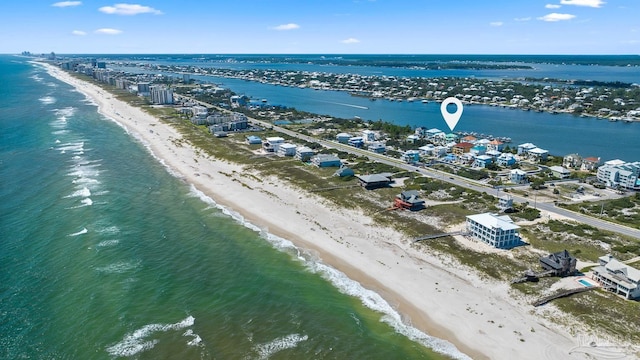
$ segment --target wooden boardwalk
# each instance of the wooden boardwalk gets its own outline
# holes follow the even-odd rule
[[[594,286],[590,286],[592,287],[587,287],[567,290],[563,290],[556,293],[540,299],[531,304],[536,307],[537,307],[545,304],[553,300],[558,298],[570,296],[574,294],[580,293],[592,290],[598,287]]]
[[[361,186],[358,184],[353,184],[349,185],[335,186],[319,188],[309,190],[309,191],[314,192],[328,191],[332,190],[348,188],[357,187]]]
[[[458,231],[456,232],[444,233],[425,235],[420,237],[414,238],[413,243],[425,240],[433,239],[442,237],[458,235],[463,235],[467,233],[464,231]]]

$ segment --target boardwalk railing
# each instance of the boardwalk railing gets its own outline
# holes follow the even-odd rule
[[[433,239],[442,237],[458,235],[464,235],[467,233],[464,231],[456,231],[458,232],[443,233],[426,235],[419,237],[413,239],[413,243],[425,240]]]
[[[565,297],[578,293],[580,293],[592,290],[596,288],[597,287],[587,287],[583,288],[580,288],[568,290],[564,290],[548,296],[540,299],[531,304],[536,307],[537,307],[545,304],[553,300],[558,298]]]

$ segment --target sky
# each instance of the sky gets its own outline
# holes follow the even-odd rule
[[[640,1],[636,0],[246,0],[240,1],[218,0],[145,0],[129,2],[114,2],[107,0],[62,1],[26,0],[4,0],[0,6],[0,53],[17,53],[21,52],[71,54],[387,54],[640,54]]]

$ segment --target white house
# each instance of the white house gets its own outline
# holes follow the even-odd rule
[[[530,143],[527,143],[519,145],[518,146],[517,154],[520,155],[525,155],[528,151],[537,147],[534,144]]]
[[[515,184],[520,184],[525,183],[527,179],[526,176],[526,172],[523,171],[519,169],[514,169],[510,171],[510,181]]]
[[[362,136],[363,138],[366,143],[375,142],[377,138],[377,135],[375,131],[366,129],[364,130],[362,130]]]
[[[263,143],[263,147],[266,151],[270,152],[274,152],[277,153],[278,151],[278,147],[285,142],[284,138],[280,137],[267,137]]]
[[[289,143],[281,143],[283,144],[279,144],[277,152],[278,157],[279,156],[295,156],[296,154],[296,150],[297,146],[293,144]]]
[[[552,166],[548,168],[552,171],[553,176],[558,178],[563,179],[569,178],[571,171],[561,166]]]
[[[498,248],[510,248],[521,244],[521,240],[519,234],[519,226],[515,225],[508,215],[498,216],[497,214],[483,213],[484,214],[469,215],[466,222],[468,234],[474,238],[492,246]]]
[[[526,156],[530,159],[537,161],[543,161],[547,159],[548,155],[548,151],[540,148],[535,148],[531,149],[526,152]]]
[[[597,171],[597,179],[601,182],[605,183],[607,187],[616,188],[620,188],[632,190],[640,190],[640,162],[626,163],[620,160],[612,160],[605,162],[605,164],[599,167]]]
[[[298,147],[296,150],[295,158],[302,161],[309,161],[315,154],[315,153],[312,149],[308,147],[302,146],[303,147]]]
[[[611,291],[623,296],[627,299],[633,299],[640,298],[640,270],[622,263],[614,258],[610,255],[606,255],[599,258],[599,266],[592,269],[592,278],[602,285],[604,289]]]

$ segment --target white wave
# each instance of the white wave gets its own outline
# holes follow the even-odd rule
[[[107,347],[106,350],[111,356],[132,356],[144,351],[148,350],[154,347],[159,341],[155,339],[145,340],[155,332],[165,332],[173,330],[180,330],[192,326],[195,320],[194,316],[189,316],[178,323],[170,324],[152,324],[146,325],[141,328],[136,330],[132,333],[126,335],[123,340],[114,345]]]
[[[82,229],[82,230],[75,233],[70,234],[67,236],[71,236],[73,237],[84,234],[88,233],[88,230],[85,228]]]
[[[53,110],[55,114],[59,118],[65,118],[72,117],[75,113],[76,112],[76,108],[72,107],[64,107],[66,108],[56,109]]]
[[[71,131],[64,129],[60,130],[57,130],[53,132],[52,133],[52,134],[57,135],[65,135],[69,133]],[[58,143],[60,142],[55,142]],[[57,141],[59,141],[58,139]]]
[[[290,241],[270,233],[247,221],[239,214],[217,203],[212,199],[191,185],[190,192],[193,196],[197,197],[206,203],[217,208],[244,226],[257,232],[275,248],[279,250],[293,255],[306,264],[309,270],[322,276],[330,282],[343,293],[359,298],[366,307],[383,314],[382,320],[394,328],[397,332],[422,345],[449,356],[455,359],[470,359],[467,355],[461,352],[452,344],[444,340],[430,336],[411,326],[404,323],[400,314],[376,292],[366,289],[359,283],[349,278],[343,273],[319,261],[309,254],[303,255],[297,247]]]
[[[412,340],[421,344],[438,352],[449,356],[455,359],[472,359],[465,354],[461,352],[452,344],[444,340],[430,336],[411,326],[404,323],[399,313],[377,293],[371,290],[366,289],[359,283],[349,278],[343,273],[329,266],[319,262],[313,261],[308,261],[307,265],[312,272],[317,273],[329,281],[342,292],[348,295],[359,298],[366,307],[373,310],[384,314],[381,320],[393,327],[396,331]]]
[[[72,180],[73,185],[74,184],[100,184],[100,181],[99,181],[95,179],[84,177],[83,177]]]
[[[105,227],[98,230],[96,231],[100,234],[112,235],[117,234],[121,231],[120,230],[117,226],[107,226],[109,227]]]
[[[258,353],[259,357],[257,358],[263,360],[267,359],[276,353],[288,349],[295,348],[299,343],[308,339],[308,335],[291,334],[286,336],[275,339],[273,341],[263,344],[256,345],[253,350]]]
[[[94,203],[93,202],[90,198],[86,198],[84,199],[80,202],[86,206],[90,206]]]
[[[87,187],[83,187],[82,189],[76,191],[70,195],[66,196],[66,198],[77,197],[82,197],[87,198],[91,196],[91,192]]]
[[[122,262],[114,263],[104,267],[95,268],[96,271],[104,273],[115,274],[123,273],[137,268],[141,265],[140,261],[135,262]]]
[[[43,78],[36,74],[31,76],[30,77],[30,78],[38,82],[42,82],[43,80]]]
[[[75,151],[75,152],[84,150],[84,143],[85,142],[81,141],[79,142],[69,143],[65,143],[58,146],[57,148],[58,150],[71,151]]]
[[[56,98],[55,98],[51,96],[46,96],[38,99],[44,104],[46,105],[55,103],[57,101]]]
[[[108,247],[117,245],[119,242],[119,240],[115,239],[111,240],[106,240],[101,242],[97,244],[97,247]]]
[[[187,329],[183,335],[183,336],[188,337],[192,337],[192,340],[188,341],[186,345],[193,346],[198,346],[202,345],[202,340],[200,336],[198,334],[194,333],[192,329]]]

